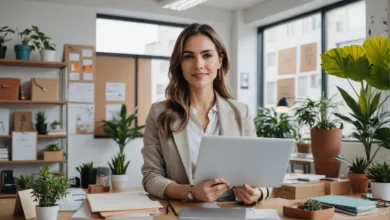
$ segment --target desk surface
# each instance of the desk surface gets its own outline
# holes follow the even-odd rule
[[[277,198],[270,198],[255,206],[255,208],[262,209],[276,209],[279,215],[283,219],[289,219],[283,217],[283,205],[292,203],[302,200],[289,200]],[[12,216],[16,198],[14,199],[0,199],[0,220],[20,220],[24,219],[23,216]],[[390,207],[378,209],[379,214],[375,215],[358,217],[351,216],[335,212],[334,219],[367,219],[386,220],[390,220]],[[183,207],[202,207],[203,203],[189,202],[171,201],[172,204],[177,212],[179,213]],[[70,220],[74,212],[59,212],[58,216],[58,220]],[[170,213],[170,215],[163,214],[160,216],[152,218],[155,220],[168,220],[179,219],[172,214],[174,213]],[[223,207],[239,207],[233,203],[235,202],[225,202],[221,203],[217,203],[218,206]],[[159,201],[165,208],[166,204],[166,201]]]

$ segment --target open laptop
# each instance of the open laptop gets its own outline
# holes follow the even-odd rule
[[[242,186],[245,184],[255,187],[279,187],[283,184],[284,177],[288,167],[290,157],[295,145],[295,140],[291,139],[262,138],[254,137],[246,137],[242,136],[238,137],[222,136],[204,136],[201,142],[194,178],[194,184],[215,178],[223,178],[229,182],[232,186]]]

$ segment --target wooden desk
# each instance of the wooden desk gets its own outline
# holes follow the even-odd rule
[[[300,200],[288,200],[277,198],[270,198],[255,206],[255,208],[262,209],[276,209],[279,215],[283,219],[289,219],[287,218],[283,218],[283,205],[292,203]],[[24,220],[23,216],[12,216],[15,202],[14,198],[10,199],[0,199],[0,220]],[[376,215],[357,217],[351,216],[340,213],[335,213],[334,219],[365,219],[386,220],[390,220],[390,207],[378,209],[380,215]],[[203,203],[188,202],[172,201],[172,204],[177,212],[179,213],[183,207],[202,207]],[[70,220],[74,212],[59,212],[58,216],[58,220]],[[160,216],[152,218],[155,220],[173,220],[178,218],[174,216],[171,211],[170,215],[163,214]],[[218,203],[218,206],[223,207],[239,207],[233,203],[235,202],[225,202],[221,203]],[[159,201],[165,208],[166,204],[166,201]]]
[[[290,160],[291,168],[291,172],[294,173],[294,164],[302,164],[304,169],[304,173],[311,173],[311,164],[315,162],[314,161],[313,159],[306,158],[308,159],[304,158],[291,157]]]

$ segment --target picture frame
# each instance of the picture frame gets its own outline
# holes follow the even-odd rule
[[[240,77],[240,88],[243,89],[249,89],[249,73],[245,72],[241,72]]]

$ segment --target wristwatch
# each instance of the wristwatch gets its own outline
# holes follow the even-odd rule
[[[192,192],[193,185],[190,185],[190,187],[188,191],[188,198],[191,200],[195,200],[193,195]]]

